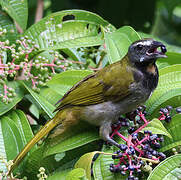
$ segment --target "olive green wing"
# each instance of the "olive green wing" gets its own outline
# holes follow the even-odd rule
[[[121,61],[113,64],[93,74],[88,76],[81,81],[79,82],[70,89],[63,97],[58,103],[60,103],[60,104],[55,111],[57,110],[61,110],[67,107],[76,106],[85,106],[97,104],[105,102],[110,100],[114,101],[118,101],[130,94],[129,87],[129,86],[133,81],[133,76],[131,71],[128,66],[127,62],[128,61],[124,62]]]

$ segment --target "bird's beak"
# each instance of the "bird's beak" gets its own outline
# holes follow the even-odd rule
[[[147,51],[147,55],[150,55],[155,57],[156,58],[165,58],[168,57],[164,54],[167,52],[166,46],[162,44],[162,43],[157,41],[153,41],[151,45],[149,50]]]

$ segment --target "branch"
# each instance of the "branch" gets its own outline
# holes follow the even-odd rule
[[[43,15],[43,10],[44,4],[43,0],[38,0],[37,3],[37,7],[35,17],[35,23],[42,19]]]

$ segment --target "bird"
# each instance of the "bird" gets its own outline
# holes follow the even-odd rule
[[[109,136],[112,130],[112,124],[117,122],[121,114],[129,113],[134,110],[139,106],[145,103],[149,98],[157,86],[158,85],[159,73],[156,64],[156,60],[159,58],[167,58],[166,54],[167,50],[165,45],[161,42],[151,39],[142,39],[134,42],[128,47],[128,52],[121,60],[107,66],[87,76],[72,87],[58,102],[58,107],[54,110],[57,112],[54,118],[47,122],[37,133],[17,156],[14,160],[9,172],[11,173],[14,169],[21,161],[32,147],[40,140],[47,135],[47,138],[52,138],[64,133],[68,129],[83,121],[99,127],[99,134],[100,138],[115,146],[119,147],[120,145]]]

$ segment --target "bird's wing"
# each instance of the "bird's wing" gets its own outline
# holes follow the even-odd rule
[[[118,101],[130,94],[129,87],[130,85],[134,80],[132,72],[130,69],[126,60],[123,61],[119,62],[118,62],[111,65],[93,74],[86,77],[75,85],[64,95],[62,99],[59,100],[60,104],[55,111],[57,110],[61,110],[67,107],[76,106],[84,106],[102,103],[110,100],[114,101]]]

